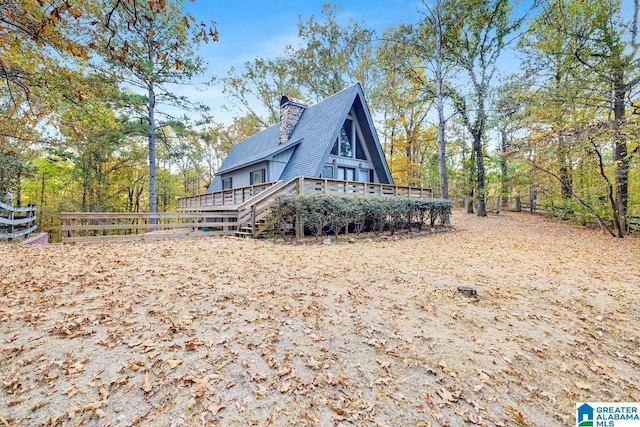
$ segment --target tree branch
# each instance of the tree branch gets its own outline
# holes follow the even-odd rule
[[[593,207],[588,204],[581,198],[570,188],[568,188],[572,196],[582,205],[590,211],[596,218],[600,226],[603,231],[605,230],[610,233],[612,237],[616,237],[615,233],[605,224],[603,220],[598,214]],[[531,160],[531,165],[536,169],[546,173],[554,178],[564,185],[564,181],[557,175],[553,172],[543,167],[538,165]]]

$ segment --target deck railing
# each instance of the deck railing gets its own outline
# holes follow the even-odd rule
[[[433,191],[428,188],[423,188],[375,183],[348,181],[329,179],[301,177],[291,180],[297,182],[297,194],[323,193],[370,196],[400,196],[420,198],[433,198]],[[256,195],[272,186],[278,182],[271,182],[262,184],[198,195],[179,199],[177,206],[179,211],[217,210],[222,207],[230,207],[237,206],[249,200]]]
[[[22,237],[26,237],[37,229],[36,222],[36,205],[29,205],[26,207],[16,207],[0,202],[0,239],[6,239],[11,240]]]
[[[266,183],[232,189],[225,190],[188,197],[178,199],[177,210],[183,211],[219,210],[217,208],[228,206],[229,207],[234,207],[248,200],[256,195],[272,186],[275,182]]]

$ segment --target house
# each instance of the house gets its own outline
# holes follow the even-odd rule
[[[360,84],[356,84],[312,106],[286,96],[282,97],[280,103],[281,113],[280,122],[238,143],[232,148],[205,194],[181,198],[177,202],[178,212],[206,212],[206,230],[235,231],[236,235],[256,237],[267,229],[271,205],[278,195],[324,193],[373,197],[396,197],[433,198],[432,189],[395,186],[392,178]],[[297,236],[304,232],[302,221],[296,220],[294,225]]]
[[[287,181],[299,177],[320,178],[358,182],[385,184],[394,184],[360,84],[356,84],[312,106],[308,106],[302,102],[286,96],[282,97],[280,103],[281,113],[280,122],[236,144],[229,153],[208,189],[208,193],[278,181]]]

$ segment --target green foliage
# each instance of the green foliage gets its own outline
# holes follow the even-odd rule
[[[372,31],[352,20],[346,25],[339,24],[336,17],[337,7],[324,5],[322,11],[322,21],[312,16],[305,22],[300,18],[298,25],[298,37],[301,43],[300,47],[289,45],[285,46],[282,53],[275,58],[269,59],[259,57],[252,61],[245,63],[242,71],[231,68],[228,76],[223,79],[224,90],[232,104],[241,109],[242,113],[260,122],[264,129],[279,119],[279,99],[284,94],[310,102],[319,101],[342,90],[350,84],[360,82],[366,86],[372,61]],[[256,101],[267,111],[265,116],[256,106]]]
[[[102,43],[106,48],[99,50],[101,57],[112,70],[117,70],[118,80],[132,87],[142,95],[146,95],[146,105],[139,117],[149,124],[148,136],[149,160],[149,211],[156,212],[158,193],[156,183],[158,176],[156,169],[156,133],[163,125],[176,122],[172,117],[161,113],[160,106],[165,105],[194,110],[199,107],[186,97],[173,92],[170,85],[192,83],[194,78],[201,76],[205,71],[204,61],[195,53],[199,43],[207,40],[207,36],[200,27],[193,25],[194,17],[185,16],[180,3],[176,0],[158,2],[152,1],[129,4],[125,1],[118,7],[113,8],[105,23],[108,30]],[[141,110],[138,106],[129,113],[139,114]],[[217,33],[212,33],[213,39],[217,41]]]
[[[291,224],[299,217],[304,227],[317,238],[324,234],[333,233],[336,237],[339,233],[349,230],[358,234],[366,230],[370,230],[377,234],[386,230],[392,234],[399,230],[412,230],[419,229],[428,221],[429,226],[443,225],[446,217],[452,212],[453,204],[452,200],[434,199],[421,199],[402,197],[376,197],[344,196],[325,194],[314,194],[310,195],[279,195],[270,209],[277,233],[282,234],[288,232],[287,224]]]

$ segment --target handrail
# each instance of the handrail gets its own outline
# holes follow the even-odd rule
[[[264,191],[253,198],[242,204],[242,207],[238,206],[238,224],[244,224],[248,223],[251,230],[252,237],[256,237],[257,223],[260,219],[262,219],[267,211],[268,207],[275,196],[285,191],[293,185],[299,190],[300,186],[301,177],[297,177],[287,182],[283,181],[279,181],[270,188]],[[270,202],[258,210],[257,208],[260,204],[267,201]],[[246,213],[249,209],[249,214]]]
[[[177,204],[177,208],[182,211],[189,210],[199,210],[199,208],[213,208],[213,210],[219,210],[229,208],[234,209],[237,205],[236,200],[240,199],[239,203],[242,203],[250,199],[274,185],[274,182],[267,182],[248,186],[222,190],[214,192],[195,195],[178,199]],[[229,200],[233,203],[226,204]]]
[[[0,203],[0,208],[11,212],[20,212],[22,213],[27,212],[31,212],[36,210],[36,206],[32,205],[24,207],[14,207],[10,205],[5,204],[1,202]]]
[[[268,197],[279,191],[281,188],[286,186],[297,179],[296,178],[288,182],[282,181],[276,181],[272,186],[237,206],[238,211],[246,209],[246,208],[258,203]]]
[[[7,225],[20,225],[30,223],[34,221],[34,217],[27,217],[15,219],[9,219],[0,216],[0,224]]]

